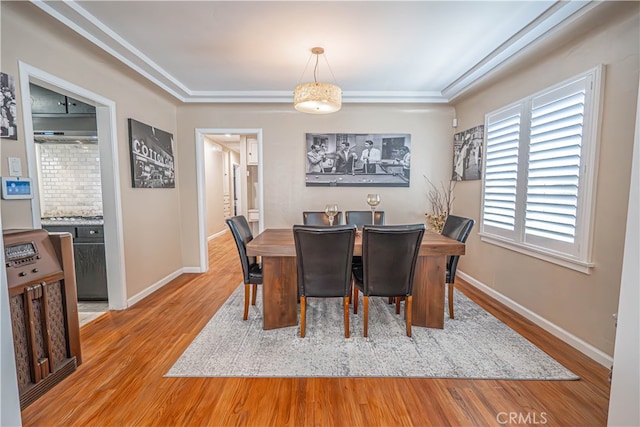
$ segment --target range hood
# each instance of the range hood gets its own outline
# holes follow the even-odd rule
[[[81,117],[67,117],[33,117],[34,141],[40,143],[58,143],[81,144],[95,144],[98,140],[97,135],[96,120],[95,116]]]
[[[98,142],[97,133],[96,131],[34,131],[34,141],[38,143],[58,143],[81,144],[94,144]]]

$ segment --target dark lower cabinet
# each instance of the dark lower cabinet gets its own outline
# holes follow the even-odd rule
[[[42,227],[51,232],[68,232],[72,234],[73,238],[73,246],[77,293],[77,298],[81,301],[108,301],[106,266],[103,225],[66,225],[62,226],[56,225],[47,225]]]
[[[77,293],[79,300],[108,300],[106,275],[105,254],[104,244],[88,243],[76,243],[73,245],[74,251]]]

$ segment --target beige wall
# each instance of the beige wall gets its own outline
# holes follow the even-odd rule
[[[604,111],[601,132],[596,201],[593,259],[596,265],[591,274],[587,275],[480,241],[477,226],[469,240],[467,254],[461,259],[459,269],[473,278],[609,355],[613,353],[615,332],[612,314],[617,312],[626,218],[638,83],[639,57],[639,2],[628,2],[611,6],[601,13],[598,22],[585,22],[580,37],[569,44],[561,45],[538,60],[509,74],[505,72],[497,83],[454,104],[462,130],[484,122],[485,114],[600,64],[606,64],[606,78],[604,86]],[[481,192],[481,181],[461,182],[456,188],[455,212],[475,218],[480,218]]]
[[[427,206],[425,174],[434,182],[449,179],[452,159],[452,108],[444,105],[378,105],[348,104],[338,113],[324,116],[308,115],[297,112],[289,104],[255,105],[197,105],[189,104],[178,107],[178,137],[182,141],[179,161],[182,172],[180,182],[185,263],[189,265],[197,265],[198,255],[197,236],[196,180],[194,168],[195,156],[194,128],[209,128],[261,129],[263,141],[264,189],[264,208],[265,228],[286,227],[302,222],[302,210],[323,210],[326,203],[335,201],[341,209],[368,209],[366,194],[373,191],[381,193],[382,201],[378,209],[386,211],[387,223],[422,223]],[[411,133],[412,139],[411,187],[407,188],[305,187],[306,155],[305,134],[309,132],[384,133]]]
[[[28,2],[3,2],[1,4],[2,41],[1,48],[2,71],[15,77],[18,103],[19,141],[2,140],[1,167],[3,175],[7,173],[7,156],[16,156],[22,158],[24,174],[27,170],[26,154],[19,83],[18,60],[116,102],[117,115],[117,134],[120,168],[118,172],[121,185],[123,227],[126,270],[126,294],[129,298],[143,291],[166,276],[182,268],[180,229],[179,189],[132,189],[131,184],[127,118],[133,118],[176,135],[176,108],[172,99],[162,91],[141,80],[139,76],[87,41],[53,19]],[[2,223],[4,228],[31,228],[31,209],[29,201],[2,201]]]

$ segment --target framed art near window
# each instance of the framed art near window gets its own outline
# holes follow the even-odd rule
[[[175,188],[175,183],[173,144],[173,135],[169,133],[139,122],[133,119],[128,119],[129,128],[131,159],[132,179],[132,187],[137,188]]]
[[[484,125],[479,125],[454,135],[453,170],[452,181],[475,180],[481,179],[482,163],[482,154],[484,130]]]

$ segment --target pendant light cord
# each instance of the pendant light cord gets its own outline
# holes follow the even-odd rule
[[[329,69],[330,72],[333,79],[333,82],[336,86],[337,84],[337,82],[334,74],[331,67],[325,54],[322,54],[322,56],[323,56],[328,69]]]
[[[313,57],[314,54],[312,52],[309,57],[302,74],[298,82],[298,85],[302,83],[303,79],[312,57]]]
[[[320,54],[316,54],[312,53],[309,57],[302,74],[298,82],[298,85],[302,83],[305,74],[307,70],[313,56],[316,55],[316,60],[313,73],[314,81],[317,84],[317,73],[319,62],[319,58]],[[335,76],[327,59],[324,53],[320,55],[322,55],[333,79],[334,84],[338,85],[336,80]]]
[[[319,55],[316,54],[316,61],[314,69],[314,82],[318,83],[317,82],[317,71],[319,59]]]

